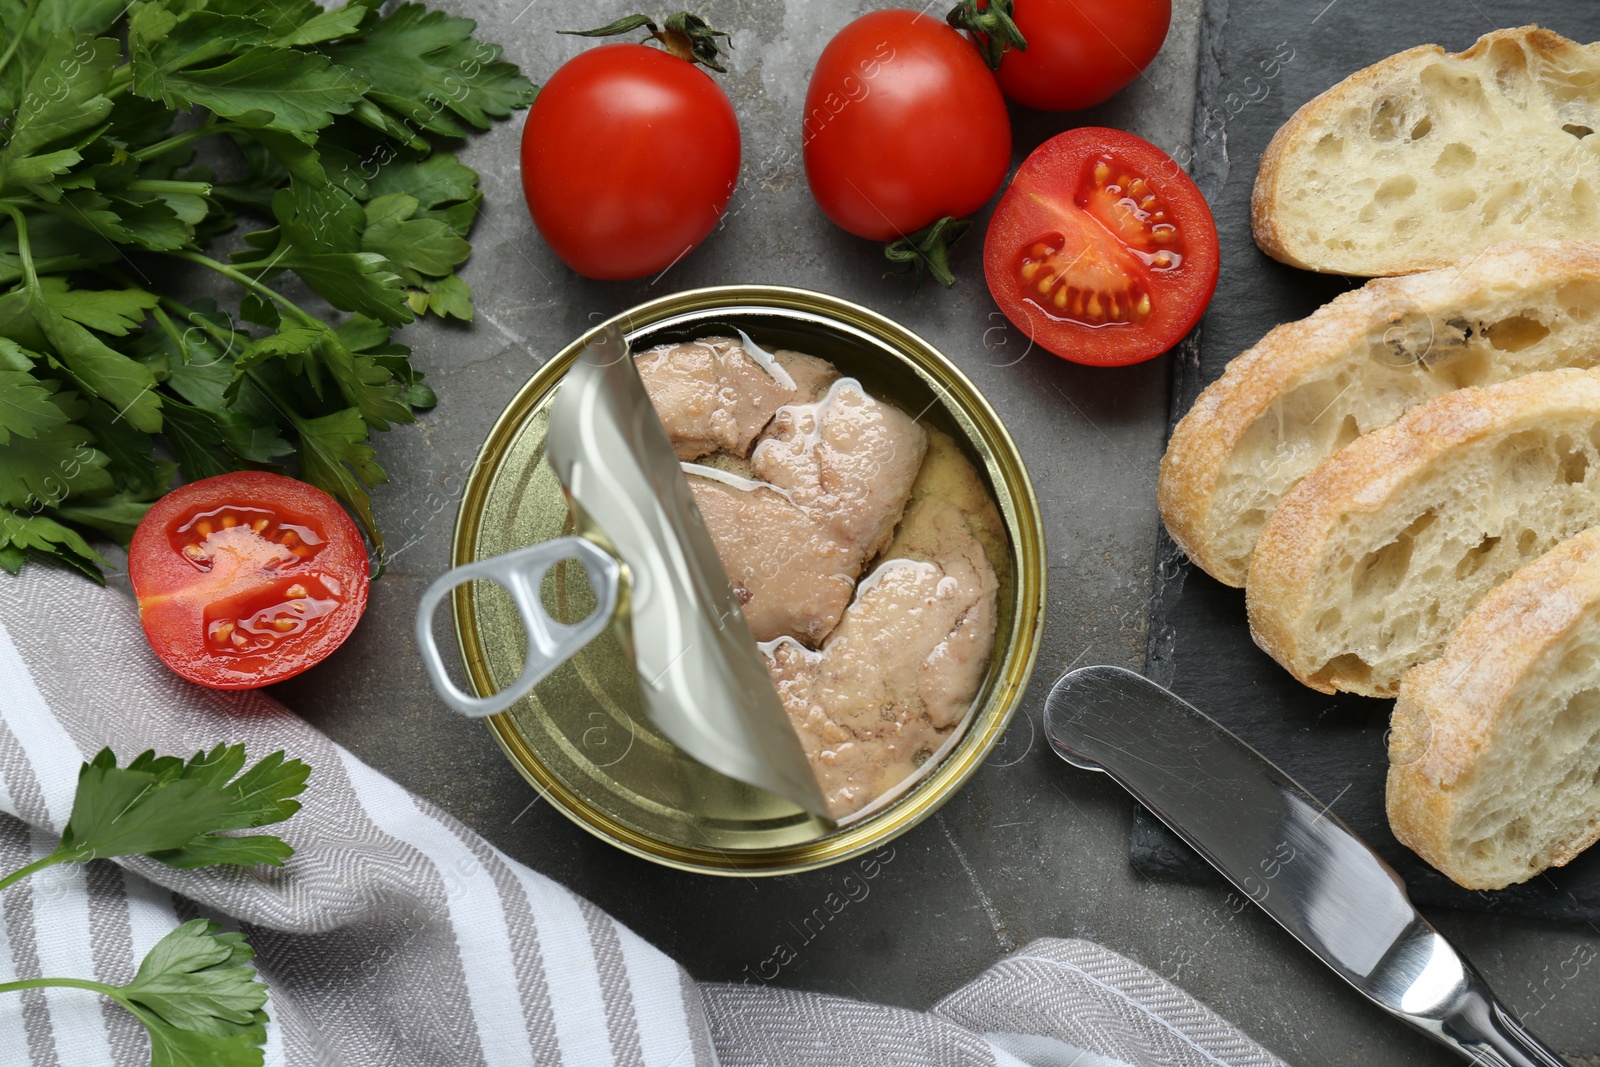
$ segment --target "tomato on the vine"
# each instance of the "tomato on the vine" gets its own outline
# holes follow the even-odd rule
[[[365,609],[369,583],[366,551],[356,525],[332,497],[311,485],[281,475],[251,471],[220,475],[185,485],[155,502],[138,526],[131,541],[128,568],[142,623],[153,650],[171,669],[189,680],[215,688],[237,689],[258,687],[296,675],[325,658],[349,636]]]
[[[1135,135],[1112,129],[1080,127],[1046,141],[1025,160],[997,206],[987,232],[984,253],[986,277],[991,294],[1011,321],[1045,349],[1077,363],[1120,366],[1149,359],[1170,349],[1191,329],[1209,303],[1218,279],[1219,255],[1215,222],[1201,192],[1179,166],[1160,149]]]
[[[808,85],[803,130],[804,165],[811,190],[823,214],[846,231],[877,242],[904,238],[944,217],[968,216],[989,200],[1003,180],[1010,163],[1011,131],[1004,101],[990,71],[965,37],[932,15],[891,8],[866,14],[843,27],[824,48]]]
[[[1138,77],[1157,55],[1166,37],[1171,21],[1171,0],[1008,0],[995,6],[1008,13],[1027,48],[1005,47],[995,75],[1006,98],[1027,107],[1058,111],[1080,110],[1102,103]],[[996,15],[989,11],[989,0],[967,0],[951,13],[952,24],[969,27],[993,58],[1007,42],[1005,32],[996,32]]]
[[[600,45],[569,60],[549,78],[530,107],[521,144],[521,176],[527,203],[540,234],[562,261],[584,277],[607,280],[637,279],[666,269],[713,232],[731,199],[740,168],[741,142],[737,119],[727,93],[691,60],[640,43]]]

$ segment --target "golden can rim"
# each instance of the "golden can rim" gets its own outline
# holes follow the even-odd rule
[[[932,814],[973,775],[1004,732],[1021,701],[1039,654],[1046,601],[1047,561],[1042,517],[1034,489],[1015,441],[983,394],[950,359],[923,338],[886,316],[837,296],[792,287],[744,284],[700,288],[664,296],[629,309],[590,329],[547,361],[518,392],[496,420],[476,458],[466,485],[453,534],[452,567],[472,562],[493,475],[533,409],[560,380],[591,339],[614,322],[630,336],[670,318],[695,313],[734,309],[792,311],[827,317],[869,334],[912,358],[960,408],[980,434],[1013,507],[1001,509],[1014,554],[1016,589],[1011,634],[1002,669],[985,701],[997,711],[969,725],[969,732],[935,770],[908,794],[865,821],[809,843],[732,853],[712,847],[693,848],[659,840],[616,821],[549,772],[525,741],[506,712],[488,717],[486,725],[511,762],[542,797],[588,832],[636,856],[680,870],[726,876],[779,875],[811,870],[856,856],[896,838]],[[469,586],[463,583],[451,598],[457,641],[471,686],[481,695],[494,690],[486,655],[479,641]]]

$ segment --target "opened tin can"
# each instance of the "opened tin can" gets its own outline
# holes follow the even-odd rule
[[[550,803],[589,831],[636,855],[681,869],[718,874],[782,874],[824,866],[877,847],[931,814],[974,772],[1003,732],[1024,690],[1037,655],[1045,595],[1046,558],[1037,500],[1017,449],[994,411],[962,372],[928,343],[885,317],[836,297],[778,286],[727,286],[683,292],[636,307],[614,318],[633,350],[741,331],[763,347],[795,349],[829,361],[872,393],[954,439],[984,480],[1001,516],[1004,534],[997,548],[998,624],[988,670],[963,733],[910,789],[864,818],[833,830],[787,801],[718,773],[687,756],[653,727],[643,712],[625,628],[612,627],[487,724],[515,766]],[[468,480],[455,532],[452,563],[461,566],[573,533],[573,522],[560,484],[544,456],[549,410],[562,379],[601,325],[553,357],[522,389],[494,425]],[[450,601],[469,685],[482,696],[504,689],[521,675],[527,642],[517,608],[502,588],[485,580],[458,585]],[[582,619],[596,606],[584,569],[575,561],[547,572],[540,590],[545,607],[556,617]]]

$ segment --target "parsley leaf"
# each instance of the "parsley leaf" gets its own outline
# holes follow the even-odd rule
[[[421,285],[423,275],[440,276],[450,275],[470,254],[470,245],[445,222],[434,218],[414,218],[420,206],[418,199],[405,193],[396,193],[374,198],[365,204],[366,224],[362,237],[363,250],[383,255],[412,284]]]
[[[125,492],[111,496],[84,499],[82,503],[59,506],[51,510],[55,516],[93,529],[123,544],[130,540],[135,528],[150,507],[150,502]]]
[[[109,747],[81,768],[72,814],[56,851],[0,880],[0,889],[38,870],[58,863],[143,854],[179,869],[222,864],[281,864],[294,850],[273,835],[219,836],[220,831],[253,828],[284,820],[300,808],[295,798],[303,791],[310,768],[300,760],[286,760],[280,750],[241,774],[246,759],[243,745],[219,745],[188,760],[146,752],[121,769]]]
[[[474,22],[406,2],[384,15],[380,0],[355,0],[326,10],[315,0],[133,0],[0,0],[0,567],[15,571],[29,556],[48,556],[97,576],[101,563],[83,534],[126,539],[150,503],[170,487],[178,470],[189,479],[241,469],[284,469],[330,491],[356,515],[378,553],[383,550],[368,491],[385,480],[371,437],[434,403],[436,398],[391,332],[422,314],[471,320],[472,292],[455,273],[466,260],[481,199],[476,173],[435,142],[486,127],[532,101],[535,89],[493,44],[473,39]],[[233,307],[178,302],[171,284],[188,284],[198,267],[233,285]],[[225,264],[206,253],[244,217],[264,220]],[[278,281],[292,275],[339,311],[323,317],[294,304]]]
[[[334,496],[351,509],[373,542],[379,558],[383,557],[383,539],[378,529],[367,489],[387,482],[387,475],[375,461],[376,452],[367,442],[366,424],[359,408],[349,408],[321,418],[297,422],[301,444],[302,472],[308,481]]]
[[[88,434],[75,427],[60,427],[31,438],[14,437],[0,452],[0,505],[23,511],[34,511],[43,506],[54,506],[74,492],[92,495],[109,491],[114,484],[104,469],[108,461],[104,455],[88,445]]]
[[[35,438],[68,422],[68,416],[52,399],[56,389],[56,383],[37,380],[27,369],[0,369],[0,445],[5,444],[14,433],[27,438]]]
[[[105,560],[93,550],[79,533],[43,514],[0,508],[0,566],[12,574],[17,573],[30,551],[50,556],[103,584],[100,568],[107,565]]]
[[[396,117],[402,130],[420,129],[446,137],[462,137],[468,132],[456,119],[478,129],[488,129],[492,118],[503,118],[516,108],[527,106],[534,96],[533,86],[510,64],[500,60],[500,47],[471,39],[474,22],[408,2],[354,40],[328,47],[327,55],[372,85],[366,97],[391,114],[375,118],[358,110],[357,117],[391,133]]]
[[[254,1067],[263,1062],[267,991],[249,962],[255,954],[240,932],[221,932],[218,923],[196,918],[180,926],[158,941],[142,962],[131,983],[105,991],[143,1022],[151,1037],[151,1067],[190,1065]]]
[[[132,981],[119,987],[81,978],[31,978],[0,984],[0,993],[55,986],[94,990],[119,1004],[142,1024],[151,1040],[151,1067],[260,1067],[264,1059],[267,989],[250,962],[255,954],[240,932],[222,932],[218,923],[196,918],[167,933],[146,955]]]
[[[363,95],[367,85],[349,71],[334,66],[318,54],[259,46],[220,66],[200,69],[185,69],[164,74],[160,79],[159,96],[180,108],[205,107],[218,116],[286,132],[310,144],[316,132],[329,124],[337,114],[345,114]]]
[[[18,161],[34,155],[40,149],[72,138],[78,142],[63,147],[76,148],[87,142],[112,109],[112,101],[106,95],[119,54],[118,42],[109,39],[77,40],[69,36],[56,37],[40,57],[32,76],[23,89],[20,105],[10,126],[10,137],[0,157],[0,163],[8,172]]]
[[[158,305],[159,299],[153,294],[137,289],[107,290],[69,289],[66,278],[59,276],[41,279],[40,287],[49,303],[64,317],[90,328],[117,336],[124,336],[144,323],[149,310]]]
[[[59,847],[49,855],[0,879],[0,891],[52,864],[143,853],[175,867],[190,868],[218,864],[280,864],[293,850],[273,835],[219,836],[224,831],[258,827],[287,819],[298,811],[309,768],[277,751],[247,769],[243,745],[220,745],[187,761],[146,751],[121,769],[109,747],[81,768],[73,809]],[[115,1001],[143,1024],[151,1042],[151,1067],[261,1067],[265,1040],[267,990],[250,962],[255,954],[240,932],[223,932],[216,922],[196,918],[167,933],[146,955],[133,979],[120,987],[81,978],[30,978],[0,984],[0,993],[55,986],[93,990]],[[0,547],[0,564],[15,570],[7,548]],[[0,537],[7,534],[11,525],[0,515]]]

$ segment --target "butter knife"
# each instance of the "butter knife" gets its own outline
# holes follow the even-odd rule
[[[1378,1006],[1472,1061],[1492,1067],[1566,1067],[1564,1061],[1530,1033],[1498,1002],[1476,971],[1414,907],[1397,874],[1323,804],[1268,760],[1197,709],[1143,676],[1114,667],[1091,666],[1068,673],[1055,685],[1046,702],[1044,727],[1053,750],[1073,766],[1108,774],[1330,968]]]

